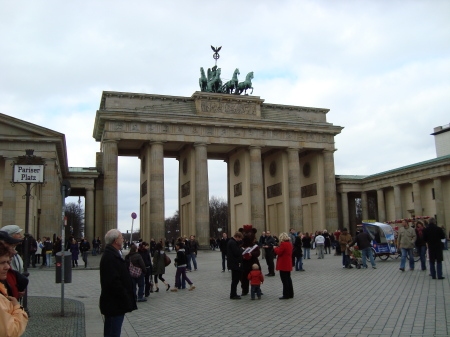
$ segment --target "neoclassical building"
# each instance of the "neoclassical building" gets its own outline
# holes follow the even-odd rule
[[[327,121],[327,109],[265,103],[260,97],[197,92],[190,97],[113,92],[104,92],[96,115],[93,136],[100,145],[100,151],[92,154],[94,165],[88,168],[68,167],[65,135],[6,115],[0,115],[0,213],[1,225],[15,224],[23,226],[25,215],[24,189],[19,184],[11,185],[12,166],[29,148],[45,162],[45,184],[37,184],[32,190],[33,198],[30,203],[30,233],[35,236],[48,236],[61,233],[61,182],[68,179],[72,187],[72,195],[85,197],[85,233],[88,238],[102,237],[107,230],[117,227],[117,208],[118,156],[134,156],[140,159],[140,209],[139,219],[142,237],[146,240],[165,237],[164,220],[164,157],[176,158],[179,163],[179,205],[182,235],[195,234],[202,245],[209,245],[209,214],[208,159],[220,159],[227,163],[227,177],[230,232],[250,222],[259,232],[268,229],[276,233],[294,228],[306,232],[326,228],[330,230],[345,226],[356,227],[356,203],[361,204],[363,219],[373,218],[382,221],[422,215],[436,216],[440,225],[450,224],[450,153],[440,153],[438,158],[369,176],[336,176],[334,166],[334,137],[343,129]],[[439,140],[450,135],[450,127],[435,128],[436,145],[443,143],[444,150],[448,142]]]

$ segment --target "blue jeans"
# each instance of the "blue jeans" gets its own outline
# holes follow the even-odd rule
[[[222,270],[225,271],[226,255],[226,251],[221,251],[222,259]]]
[[[190,285],[192,285],[193,284],[186,274],[186,267],[177,267],[177,269],[175,277],[175,287],[179,289],[185,289],[186,287],[186,282]]]
[[[132,278],[134,292],[136,292],[136,286],[138,286],[138,293],[137,297],[138,299],[142,299],[144,298],[145,282],[145,273],[141,273],[140,277],[136,278]]]
[[[303,250],[304,254],[304,258],[306,259],[310,259],[310,252],[311,248],[304,248]]]
[[[421,268],[421,270],[426,270],[426,252],[427,248],[424,244],[424,246],[416,246],[416,248],[420,256]]]
[[[47,267],[51,267],[52,257],[52,253],[46,253],[46,263]]]
[[[402,256],[401,257],[401,261],[400,268],[405,268],[407,255],[409,256],[409,263],[410,269],[414,269],[414,263],[413,248],[405,249],[407,248],[401,248],[401,252]]]
[[[122,326],[124,318],[124,313],[123,315],[113,316],[105,316],[104,327],[104,337],[120,337],[121,333]]]
[[[255,293],[258,298],[262,297],[261,296],[261,292],[260,285],[251,285],[251,298],[254,299],[255,297]]]
[[[436,268],[437,270],[437,278],[442,278],[442,261],[431,260],[431,258],[429,262],[430,268],[430,274],[434,280],[435,278],[436,280]],[[436,265],[435,267],[435,263],[436,261]]]
[[[362,261],[363,267],[367,268],[367,266],[366,257],[368,256],[370,260],[372,267],[375,267],[376,265],[374,261],[374,260],[371,247],[368,247],[361,250],[362,256]]]
[[[192,260],[194,268],[195,269],[197,269],[196,254],[194,253],[192,253],[188,255],[188,269],[192,269],[191,266],[192,268],[191,264],[191,260]]]
[[[350,263],[349,255],[346,255],[345,252],[341,252],[342,256],[342,262],[343,266],[347,267],[351,264]]]
[[[303,270],[303,266],[302,259],[303,261],[302,257],[297,257],[296,259],[295,266],[295,270],[298,271]]]

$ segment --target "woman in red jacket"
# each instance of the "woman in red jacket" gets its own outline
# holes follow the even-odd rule
[[[289,236],[284,232],[279,235],[280,245],[279,247],[275,247],[274,250],[275,254],[279,257],[277,259],[276,270],[279,271],[281,280],[283,285],[283,296],[278,299],[289,299],[294,297],[293,286],[291,277],[292,265],[292,245]]]

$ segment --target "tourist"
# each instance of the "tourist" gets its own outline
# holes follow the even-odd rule
[[[222,237],[219,242],[219,248],[221,252],[222,262],[222,272],[225,272],[225,266],[227,255],[227,246],[229,239],[226,232],[224,232],[223,234],[222,232]]]
[[[145,292],[144,296],[147,297],[149,296],[152,291],[153,293],[152,286],[152,282],[151,278],[152,272],[152,263],[149,249],[150,245],[146,242],[142,242],[138,248],[138,252],[141,256],[143,260],[146,267],[146,270],[144,278],[145,288]]]
[[[321,232],[319,231],[315,237],[314,241],[316,245],[317,251],[318,259],[323,259],[324,257],[324,249],[325,239]]]
[[[325,254],[331,254],[331,237],[329,233],[328,233],[326,229],[323,232],[322,236],[325,238],[324,245]]]
[[[79,250],[79,246],[76,239],[74,237],[71,242],[70,247],[69,249],[71,253],[72,263],[72,267],[78,267]]]
[[[276,242],[270,231],[266,231],[266,236],[265,243],[263,247],[265,250],[265,255],[266,261],[268,268],[268,274],[265,275],[267,276],[275,276],[274,256],[274,251],[273,249],[275,245],[276,247]]]
[[[171,285],[167,283],[163,277],[165,273],[165,253],[164,248],[161,242],[156,243],[155,252],[153,259],[153,268],[152,273],[154,277],[155,292],[159,292],[158,281],[158,279],[162,281],[166,287],[166,291],[169,291]]]
[[[429,218],[428,223],[428,227],[423,230],[423,237],[424,241],[428,244],[428,254],[429,258],[430,274],[433,279],[446,279],[443,276],[442,266],[443,256],[443,244],[442,240],[446,239],[445,233],[441,228],[437,226],[435,218]]]
[[[80,244],[80,251],[82,255],[82,258],[84,262],[85,266],[85,268],[87,268],[88,262],[88,252],[90,248],[90,244],[85,236],[82,240],[82,241]]]
[[[175,259],[175,264],[177,269],[175,277],[175,288],[170,290],[177,293],[178,289],[185,289],[186,281],[190,285],[189,292],[195,289],[193,282],[187,277],[186,273],[187,259],[185,253],[184,244],[178,241],[175,248],[177,251],[177,256]]]
[[[20,337],[24,332],[28,322],[28,316],[23,307],[19,304],[18,300],[9,293],[5,284],[10,266],[11,261],[14,254],[9,247],[2,242],[0,242],[0,309],[0,321],[2,322],[0,325],[0,336],[9,336]]]
[[[141,255],[137,252],[137,246],[133,243],[130,247],[129,253],[126,255],[125,260],[126,261],[133,266],[141,269],[141,273],[137,278],[132,275],[133,287],[133,291],[136,296],[136,285],[138,289],[137,298],[137,302],[144,302],[148,300],[144,297],[145,283],[145,275],[147,270],[144,262]]]
[[[421,268],[422,271],[426,271],[426,252],[427,248],[426,243],[423,237],[423,231],[425,228],[422,222],[418,221],[415,227],[416,237],[415,245],[417,252],[420,256]]]
[[[266,237],[266,233],[267,232],[263,231],[258,241],[258,244],[260,248],[264,248],[263,247],[265,244]],[[264,259],[265,259],[265,249],[260,249],[261,251],[261,258]]]
[[[23,236],[21,232],[23,231],[19,226],[13,225],[8,225],[1,228],[0,231],[6,232],[10,236],[15,239],[21,240],[21,243],[18,244],[21,245],[23,241]],[[15,249],[16,253],[12,256],[11,264],[11,268],[19,273],[23,273],[23,268],[24,266],[22,258],[17,252],[17,244],[14,249]]]
[[[196,240],[194,235],[191,235],[190,238],[189,242],[188,240],[189,251],[189,255],[187,255],[189,269],[192,270],[191,263],[192,260],[193,266],[195,271],[197,271],[197,263],[196,258],[199,246],[198,241]]]
[[[248,280],[250,280],[251,290],[251,300],[255,300],[255,294],[257,297],[259,301],[261,298],[261,285],[264,281],[264,277],[260,269],[259,265],[255,263],[255,264],[252,265],[252,270],[247,276]]]
[[[282,293],[284,295],[278,299],[290,299],[294,297],[294,293],[292,281],[291,277],[292,265],[292,245],[289,236],[284,232],[279,235],[280,246],[274,248],[274,252],[277,256],[276,270],[279,271],[280,277],[283,285],[283,289]]]
[[[35,263],[39,264],[40,263],[40,259],[42,254],[42,250],[43,246],[42,242],[40,238],[38,238],[36,242],[37,242],[37,249],[35,255]]]
[[[339,243],[342,256],[342,264],[343,268],[345,268],[349,269],[353,268],[350,264],[349,254],[349,250],[347,248],[350,243],[351,243],[352,239],[351,235],[352,234],[348,233],[347,228],[343,228],[341,233],[339,236]]]
[[[413,254],[414,244],[416,240],[416,233],[414,229],[410,227],[407,221],[403,219],[402,226],[398,232],[398,248],[401,249],[401,261],[399,269],[403,272],[405,271],[406,258],[409,257],[409,263],[410,271],[414,271],[414,256]]]
[[[303,268],[303,261],[302,240],[300,235],[298,235],[295,240],[293,247],[293,252],[292,256],[295,258],[295,262],[294,267],[295,265],[295,271],[305,271]]]
[[[349,246],[353,246],[356,242],[358,248],[361,252],[362,256],[362,260],[363,268],[367,268],[367,257],[369,257],[370,262],[373,269],[376,269],[376,266],[372,252],[372,247],[371,243],[372,239],[370,235],[361,229],[353,241],[349,245]]]
[[[123,237],[120,231],[116,229],[112,229],[105,234],[105,242],[106,246],[100,262],[100,283],[101,287],[100,304],[100,310],[104,317],[104,337],[120,337],[125,313],[130,312],[137,309],[135,298],[133,291],[133,283],[131,279],[126,261],[122,257],[121,251],[123,244]]]
[[[230,295],[230,299],[236,300],[242,298],[237,293],[237,285],[239,284],[242,272],[242,250],[241,245],[243,237],[242,233],[236,232],[233,237],[228,241],[227,250],[227,265],[228,269],[232,271],[232,277]]]
[[[305,259],[310,259],[311,243],[311,238],[308,232],[306,232],[304,236],[302,238],[301,237],[304,256]]]

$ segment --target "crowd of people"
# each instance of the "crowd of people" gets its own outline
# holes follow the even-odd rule
[[[371,247],[373,239],[370,234],[360,229],[353,237],[346,228],[330,233],[325,230],[302,234],[291,228],[289,233],[280,233],[278,237],[266,230],[259,238],[253,237],[250,245],[243,246],[243,234],[238,230],[231,239],[225,232],[216,243],[221,252],[222,272],[231,271],[230,299],[239,299],[248,294],[248,282],[251,288],[250,299],[261,299],[262,291],[261,286],[267,277],[273,277],[278,270],[282,286],[282,300],[294,299],[294,290],[291,277],[291,271],[306,271],[303,267],[303,259],[311,259],[311,250],[316,251],[317,259],[323,259],[335,247],[335,255],[342,255],[342,267],[352,269],[349,259],[352,247],[357,246],[362,255],[362,267],[367,269],[369,261],[373,269],[377,269]],[[194,290],[196,287],[187,272],[199,270],[196,258],[199,248],[199,244],[194,235],[178,238],[175,243],[176,256],[173,262],[176,268],[174,288],[164,278],[166,267],[172,263],[169,257],[163,239],[156,243],[153,239],[148,243],[141,240],[136,244],[131,242],[127,256],[122,256],[125,241],[119,230],[113,228],[105,236],[105,244],[100,264],[100,280],[101,284],[100,309],[105,318],[104,325],[104,336],[119,336],[125,313],[135,310],[138,302],[145,302],[150,293],[160,291],[159,283],[163,282],[165,291],[176,292],[183,289]],[[27,310],[20,305],[20,299],[24,296],[28,283],[28,278],[23,275],[24,266],[33,267],[42,262],[42,266],[53,266],[52,257],[63,248],[72,252],[73,266],[78,266],[78,255],[81,254],[87,268],[88,251],[100,252],[101,242],[99,238],[93,239],[92,244],[85,238],[78,240],[70,237],[63,246],[60,236],[53,243],[48,236],[36,240],[28,235],[29,258],[24,261],[21,256],[23,252],[23,230],[18,226],[11,225],[0,228],[0,312],[2,323],[0,335],[20,336],[25,330],[28,319]],[[413,248],[420,254],[420,270],[427,271],[426,252],[428,252],[429,274],[433,279],[444,279],[442,270],[443,252],[447,238],[442,228],[438,227],[434,218],[429,218],[427,222],[419,221],[412,223],[404,220],[397,232],[395,243],[401,255],[399,271],[404,272],[408,260],[410,272],[415,269]],[[257,256],[247,271],[244,267],[246,256]],[[259,262],[259,257],[266,260],[268,273],[263,275]],[[237,287],[241,281],[242,295],[238,294]]]

